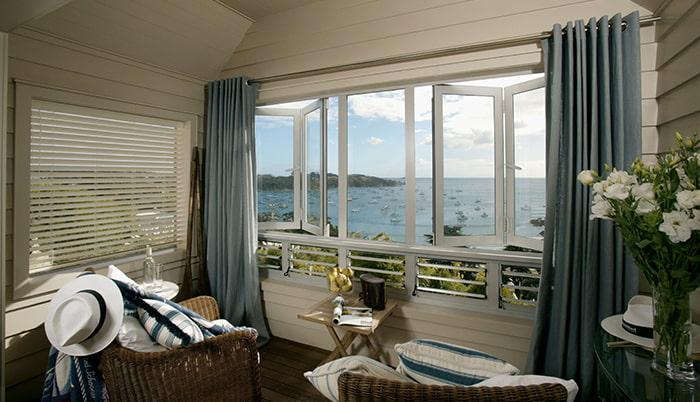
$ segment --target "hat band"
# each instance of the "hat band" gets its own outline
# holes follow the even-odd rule
[[[99,305],[100,312],[99,321],[92,333],[84,340],[90,339],[96,335],[101,329],[105,321],[106,315],[106,304],[101,294],[93,290],[89,289],[84,289],[77,293],[84,293],[82,292],[88,293],[95,297]]]
[[[621,325],[623,329],[630,333],[644,338],[653,339],[653,328],[636,325],[630,323],[622,319]]]

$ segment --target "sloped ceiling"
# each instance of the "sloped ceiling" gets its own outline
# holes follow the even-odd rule
[[[222,70],[252,24],[269,16],[314,3],[333,0],[124,0],[3,0],[0,3],[0,31],[7,32],[22,26],[183,74],[205,81],[218,79]],[[652,12],[659,10],[669,0],[631,0]]]
[[[74,0],[57,9],[25,24],[29,28],[48,33],[83,44],[207,81],[217,79],[222,68],[253,21],[225,4],[210,0],[173,1],[169,0]]]

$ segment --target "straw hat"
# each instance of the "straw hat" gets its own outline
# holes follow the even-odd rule
[[[622,314],[610,316],[601,321],[602,328],[609,333],[617,337],[649,349],[654,349],[653,330],[653,313],[652,298],[648,296],[638,295],[631,298],[628,303],[627,310]],[[700,329],[697,325],[693,324],[692,329],[693,351],[697,352],[700,351]]]
[[[110,279],[104,276],[92,273],[85,273],[63,286],[54,296],[49,306],[45,322],[45,332],[52,345],[60,351],[73,356],[86,356],[102,350],[114,340],[122,323],[124,307],[121,293],[117,285]]]

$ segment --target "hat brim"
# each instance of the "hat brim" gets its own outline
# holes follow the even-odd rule
[[[654,349],[654,341],[653,339],[641,337],[630,333],[621,327],[623,315],[620,314],[607,317],[601,321],[602,328],[607,332],[619,338],[652,350]],[[700,326],[692,323],[692,329],[693,351],[695,353],[700,352]]]
[[[45,331],[48,339],[54,347],[60,351],[73,356],[85,356],[101,351],[115,339],[123,321],[124,307],[122,295],[118,287],[110,278],[97,274],[85,273],[63,286],[53,297],[48,308],[45,324]],[[91,289],[101,294],[106,304],[106,314],[104,323],[99,332],[89,339],[77,344],[62,346],[58,344],[54,327],[50,325],[49,317],[52,317],[63,300],[84,289]]]

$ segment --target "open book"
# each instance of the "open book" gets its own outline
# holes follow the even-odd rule
[[[342,306],[344,307],[334,309],[333,322],[337,325],[369,326],[372,326],[372,309],[368,307],[354,307]]]

